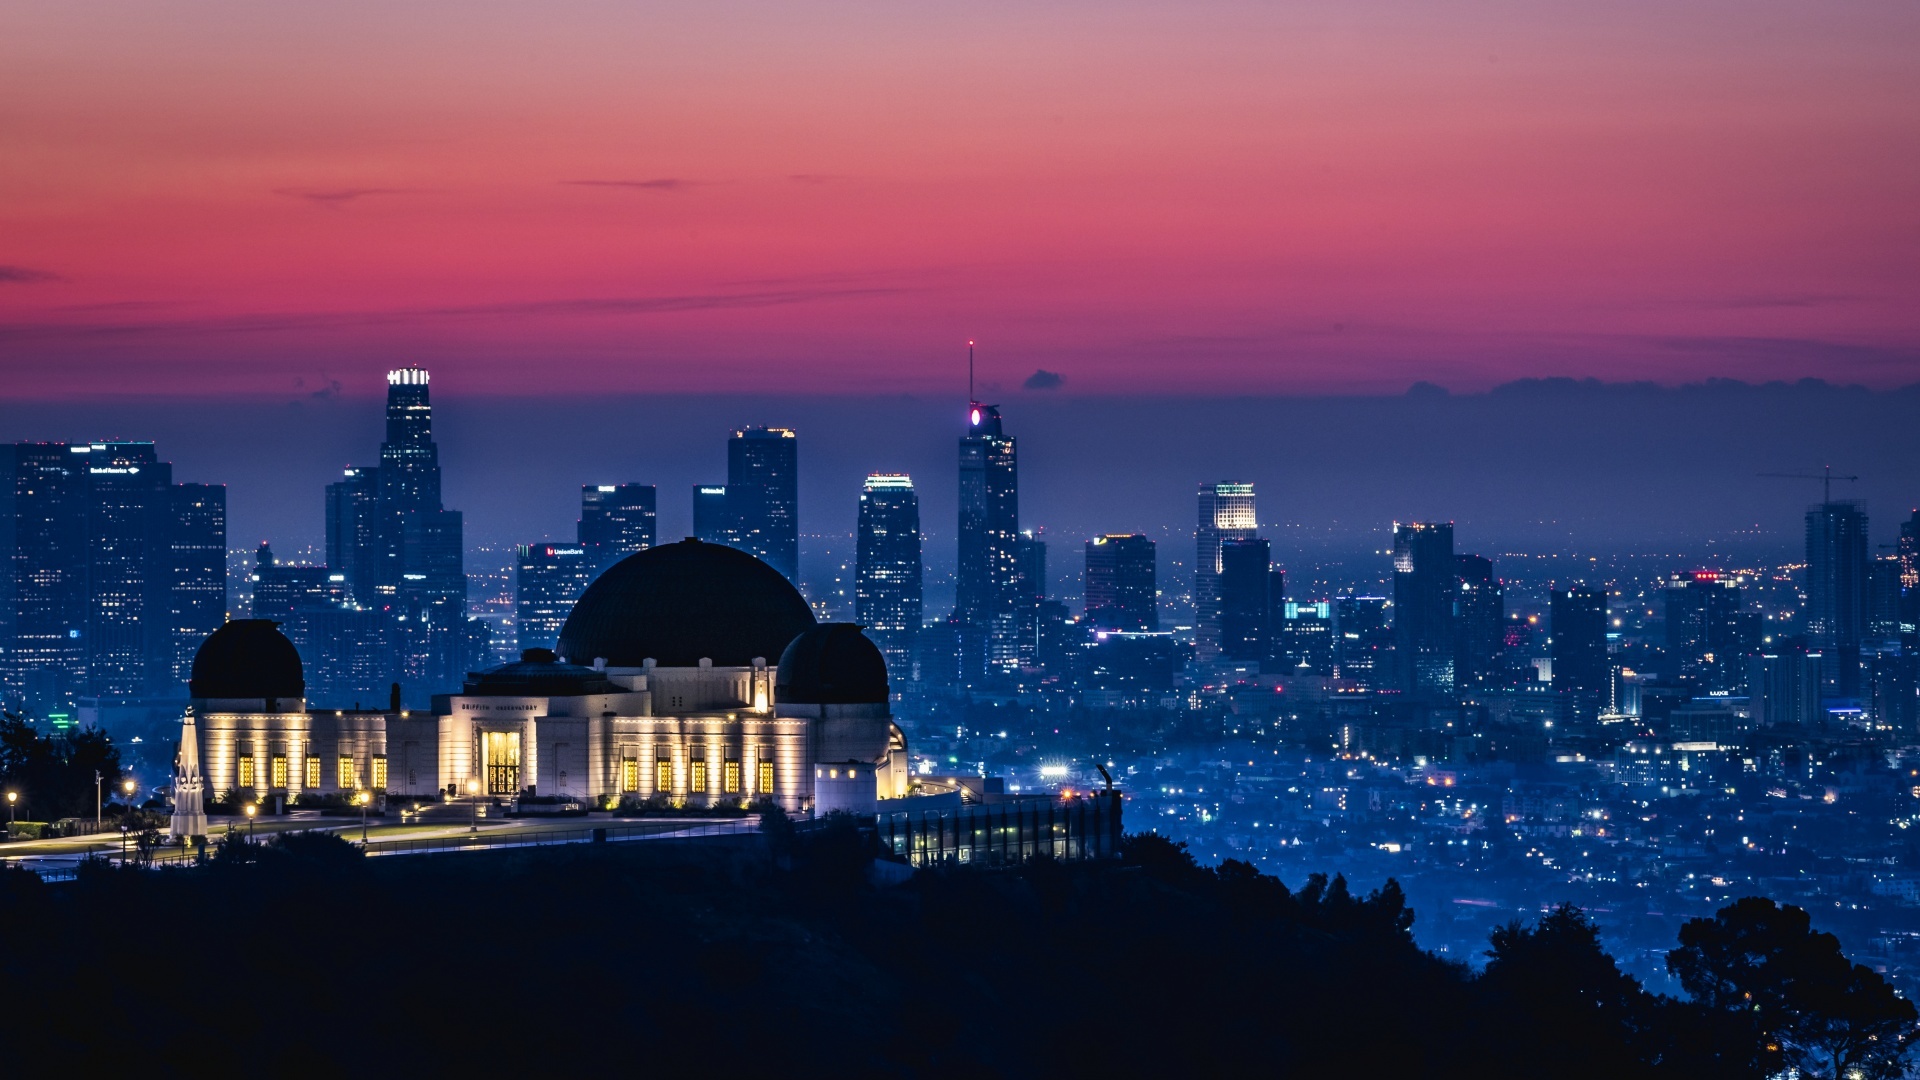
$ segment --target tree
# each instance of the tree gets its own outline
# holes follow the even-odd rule
[[[1621,972],[1600,944],[1598,929],[1578,907],[1564,903],[1530,928],[1516,921],[1491,932],[1487,967],[1477,983],[1500,1030],[1509,1033],[1503,1044],[1518,1062],[1556,1060],[1562,1075],[1614,1076],[1645,1071],[1638,1037],[1653,1002],[1635,979]]]
[[[34,726],[16,715],[0,716],[0,784],[20,793],[24,810],[38,820],[52,821],[61,817],[92,816],[97,791],[117,790],[123,773],[118,750],[104,731],[89,729],[62,735],[43,736]],[[100,778],[97,790],[95,772]]]
[[[1713,919],[1694,919],[1680,930],[1680,947],[1667,954],[1667,966],[1694,1000],[1707,1008],[1744,1017],[1772,1072],[1795,1067],[1808,1077],[1901,1076],[1916,1035],[1917,1010],[1876,973],[1845,958],[1834,935],[1814,931],[1806,910],[1751,896],[1720,910]]]

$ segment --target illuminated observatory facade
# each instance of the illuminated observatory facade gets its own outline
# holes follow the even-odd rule
[[[554,794],[601,806],[627,800],[684,806],[745,805],[769,798],[791,813],[876,812],[881,801],[904,797],[909,789],[905,738],[891,717],[886,663],[877,647],[852,623],[817,623],[803,597],[783,575],[749,553],[692,539],[641,551],[610,567],[588,588],[565,623],[556,650],[530,649],[517,662],[469,676],[459,693],[436,696],[430,711],[308,710],[299,653],[270,620],[232,621],[208,638],[195,658],[190,686],[202,775],[209,795],[236,793],[266,802],[369,791],[414,797],[477,792],[503,798]]]

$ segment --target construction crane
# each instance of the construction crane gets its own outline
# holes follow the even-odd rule
[[[1833,475],[1831,465],[1823,467],[1823,473],[1819,474],[1768,472],[1757,474],[1762,477],[1814,480],[1821,480],[1823,484],[1823,504],[1831,502],[1831,483],[1836,480],[1845,481],[1858,481],[1861,477],[1854,475]]]

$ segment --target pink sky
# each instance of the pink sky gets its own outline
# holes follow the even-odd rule
[[[1829,379],[1887,386],[1920,381],[1920,12],[1910,0],[1829,4],[1674,2],[930,3],[16,3],[0,6],[0,360],[12,398],[134,393],[289,395],[341,383],[371,393],[384,366],[421,360],[448,391],[513,394],[617,389],[944,392],[963,376],[965,338],[982,340],[982,378],[1009,391],[1040,367],[1063,375],[1063,393],[1398,392],[1419,378],[1467,391],[1518,377]]]

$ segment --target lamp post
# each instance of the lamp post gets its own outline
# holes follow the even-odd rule
[[[132,804],[132,798],[136,788],[135,782],[131,778],[123,780],[123,789],[126,805],[123,811],[121,823],[122,841],[122,866],[127,863],[130,832]]]
[[[362,841],[364,847],[368,841],[368,810],[371,800],[371,793],[366,791],[357,792],[356,799],[362,809],[363,832]]]
[[[18,797],[18,793],[14,791],[8,791],[6,794],[6,800],[8,804],[10,830],[15,821],[15,810]]]
[[[470,832],[477,834],[477,799],[479,787],[478,779],[470,777],[467,782],[467,791],[469,796],[471,819]]]
[[[102,786],[103,778],[99,770],[94,770],[94,777],[96,784],[96,831],[100,827],[102,820]]]
[[[250,842],[254,834],[254,824],[257,811],[257,806],[253,803],[249,803],[245,805],[244,810],[248,824],[248,837]]]

